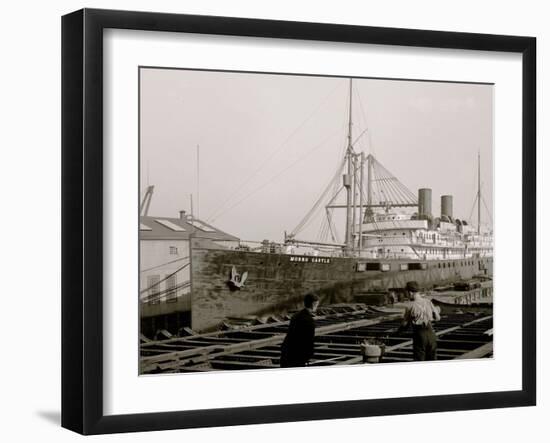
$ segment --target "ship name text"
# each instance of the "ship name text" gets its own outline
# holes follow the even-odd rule
[[[318,263],[327,264],[331,263],[331,259],[329,258],[323,257],[319,257],[297,256],[291,256],[290,258],[290,262],[314,263]]]

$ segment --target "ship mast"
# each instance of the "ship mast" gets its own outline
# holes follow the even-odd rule
[[[200,211],[199,213],[200,207],[200,147],[201,146],[197,145],[196,150],[196,155],[197,179],[196,177],[197,182],[196,187],[197,185],[197,199],[196,197],[197,218],[200,218]]]
[[[364,233],[363,223],[373,222],[373,208],[379,207],[388,209],[390,204],[395,207],[417,207],[418,203],[415,195],[408,190],[391,172],[386,169],[376,160],[372,154],[367,155],[363,152],[356,153],[354,149],[355,142],[368,130],[363,131],[354,142],[353,137],[353,119],[352,115],[353,107],[353,81],[349,78],[349,105],[347,146],[343,157],[332,180],[310,210],[290,233],[285,236],[285,242],[292,242],[297,243],[296,235],[303,229],[316,213],[317,209],[323,205],[326,213],[327,224],[321,226],[320,236],[325,238],[330,232],[333,242],[331,246],[342,248],[343,255],[349,257],[361,254],[365,246],[364,237],[380,237],[376,234]],[[338,240],[333,226],[332,209],[346,209],[344,241]],[[346,198],[345,204],[335,202],[345,188]],[[387,196],[386,201],[375,201],[377,189],[379,194]],[[342,186],[337,186],[339,177],[342,177]],[[324,203],[327,197],[329,202]],[[358,235],[358,241],[354,240]]]
[[[480,234],[481,220],[481,192],[480,171],[480,153],[478,149],[478,191],[477,195],[478,211],[478,227],[477,231],[478,235]]]
[[[360,152],[360,175],[359,194],[360,198],[359,221],[359,239],[358,243],[359,253],[360,255],[363,247],[363,234],[362,230],[363,222],[363,206],[364,206],[363,202],[364,176],[364,172],[365,156],[364,152]]]
[[[346,191],[346,218],[345,247],[345,255],[350,255],[353,247],[352,242],[352,196],[353,191],[351,186],[353,161],[352,138],[352,79],[350,79],[349,86],[349,108],[348,131],[347,162],[347,174],[344,174],[343,180]]]
[[[373,172],[372,168],[373,164],[373,157],[370,153],[367,158],[367,205],[365,217],[368,223],[372,217],[372,186]]]

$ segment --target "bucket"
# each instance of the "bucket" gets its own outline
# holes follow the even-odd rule
[[[375,344],[365,343],[365,342],[361,344],[361,352],[363,356],[363,363],[378,363],[382,354],[382,350],[381,346]]]

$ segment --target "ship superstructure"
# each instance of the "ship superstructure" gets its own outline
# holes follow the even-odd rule
[[[476,226],[469,224],[466,220],[453,217],[453,195],[441,195],[441,213],[437,216],[432,213],[432,189],[420,188],[417,194],[413,193],[390,172],[371,154],[367,155],[363,152],[356,152],[352,131],[352,80],[350,80],[350,101],[347,146],[345,155],[332,180],[311,209],[290,234],[285,234],[286,252],[295,253],[293,246],[311,245],[315,255],[324,255],[379,259],[439,260],[460,259],[475,257],[492,257],[493,245],[492,227],[481,225],[481,203],[485,203],[481,194],[480,159],[478,154],[478,189],[474,206],[477,202],[478,221]],[[316,212],[324,207],[325,213],[324,237],[318,242],[306,241],[296,238],[303,227],[307,225]],[[334,220],[334,210],[345,209],[345,240],[340,243]],[[345,203],[337,203],[342,193],[345,193]]]

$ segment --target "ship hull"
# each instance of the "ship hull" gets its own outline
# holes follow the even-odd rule
[[[492,257],[481,257],[447,260],[381,260],[335,257],[321,257],[215,249],[192,248],[191,257],[191,327],[196,331],[208,331],[218,328],[227,318],[249,316],[265,317],[286,312],[300,307],[305,293],[316,292],[321,298],[322,303],[358,302],[358,297],[368,292],[401,291],[407,281],[416,280],[422,288],[430,289],[435,286],[471,279],[479,275],[492,276]],[[248,274],[242,288],[236,288],[230,281],[233,268],[241,275]]]

